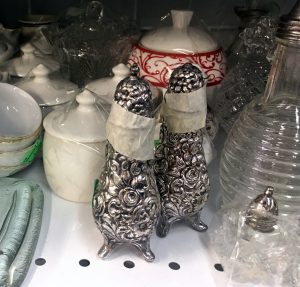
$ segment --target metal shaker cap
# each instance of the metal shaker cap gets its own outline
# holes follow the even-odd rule
[[[139,77],[138,78],[139,68],[137,64],[133,64],[130,68],[130,76],[122,80],[117,86],[114,96],[114,100],[121,106],[127,110],[133,113],[150,118],[154,117],[154,111],[152,99],[152,95],[149,84],[144,80]]]
[[[276,36],[280,39],[286,40],[290,42],[299,43],[300,43],[300,0],[297,1],[297,2],[289,14],[285,15],[283,15],[280,19]]]
[[[170,79],[169,78],[168,92],[181,93],[188,93],[199,89],[204,86],[206,82],[204,74],[199,68],[194,65],[190,63],[186,63],[181,66],[177,67],[172,73]]]
[[[278,205],[276,201],[273,196],[274,189],[270,186],[268,186],[263,194],[258,195],[249,205],[246,214],[246,219],[245,223],[249,226],[255,230],[266,233],[274,231],[274,226],[276,225],[277,221],[275,217],[278,215]]]

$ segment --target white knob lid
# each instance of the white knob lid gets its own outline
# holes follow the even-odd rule
[[[38,78],[40,77],[44,77],[48,76],[51,72],[51,69],[44,65],[44,64],[40,64],[38,65],[32,70],[32,74],[36,77]]]
[[[193,14],[193,11],[187,10],[171,10],[171,15],[173,23],[173,27],[180,29],[183,29],[188,27],[192,18]]]
[[[115,77],[122,78],[122,79],[130,75],[130,71],[128,67],[125,64],[121,63],[117,65],[112,68],[112,71]]]
[[[76,96],[77,105],[68,106],[64,109],[59,109],[48,114],[44,121],[45,130],[54,136],[76,142],[87,143],[100,142],[106,140],[106,119],[104,111],[97,105],[94,95],[89,90],[85,90]]]
[[[80,105],[76,108],[80,111],[85,112],[89,112],[96,109],[95,104],[96,100],[94,95],[89,91],[88,90],[84,90],[84,91],[76,96],[76,100],[79,104]]]
[[[28,43],[26,44],[21,47],[21,51],[25,54],[29,54],[33,53],[35,49],[34,48],[30,43]]]

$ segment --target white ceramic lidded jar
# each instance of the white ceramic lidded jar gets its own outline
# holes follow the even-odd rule
[[[217,85],[223,80],[226,68],[223,50],[213,38],[205,31],[196,27],[191,27],[190,22],[193,15],[193,11],[183,10],[171,10],[173,26],[163,27],[149,32],[142,38],[138,44],[134,46],[128,62],[131,65],[136,62],[140,69],[140,76],[155,86],[163,89],[167,88],[169,79],[172,72],[177,67],[189,62],[198,66],[208,76],[207,88],[208,97],[212,92],[213,87]]]
[[[29,72],[35,67],[40,64],[43,64],[47,66],[52,72],[57,71],[61,68],[60,67],[59,63],[50,57],[36,55],[35,50],[35,48],[29,43],[27,43],[20,48],[22,53],[21,57],[14,58],[8,61],[5,65],[9,74],[9,75],[17,77],[28,77],[32,76]]]
[[[25,78],[14,85],[29,93],[37,102],[41,108],[44,117],[50,112],[70,102],[75,99],[75,97],[80,91],[77,85],[63,78],[57,71],[54,78],[50,68],[43,64],[39,64],[31,71],[32,77]]]
[[[50,186],[55,193],[61,197],[68,200],[78,202],[89,202],[92,198],[95,182],[102,170],[105,160],[105,153],[106,137],[105,126],[106,120],[104,112],[97,105],[94,95],[90,92],[86,90],[76,96],[77,105],[72,105],[70,109],[57,110],[50,113],[44,120],[45,135],[43,145],[43,153],[44,167],[47,180]]]

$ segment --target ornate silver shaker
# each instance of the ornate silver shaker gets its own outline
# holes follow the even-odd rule
[[[137,75],[139,71],[137,65],[132,65],[131,70],[131,75],[120,82],[116,89],[113,106],[107,124],[107,136],[108,140],[106,152],[106,165],[100,177],[93,199],[93,213],[96,224],[104,238],[104,243],[97,254],[102,258],[107,258],[116,246],[127,244],[136,247],[146,260],[150,262],[154,260],[155,256],[150,248],[150,237],[155,227],[160,210],[160,200],[153,169],[154,160],[154,144],[153,139],[155,123],[152,96],[148,83],[141,79]]]
[[[160,134],[161,144],[156,150],[155,157],[156,157],[155,170],[158,189],[160,193],[162,208],[157,228],[157,235],[161,237],[166,237],[172,223],[181,220],[187,220],[196,231],[205,231],[208,227],[200,220],[200,213],[208,198],[210,187],[205,157],[202,145],[203,139],[203,129],[205,126],[207,107],[206,99],[205,80],[203,73],[194,65],[188,63],[175,69],[170,78],[168,89],[163,106],[163,121]]]
[[[246,218],[245,223],[253,229],[264,233],[268,233],[273,231],[276,224],[277,223],[276,216],[278,216],[278,206],[277,202],[273,196],[274,189],[269,185],[264,192],[264,193],[259,195],[254,199],[250,203],[246,212]]]

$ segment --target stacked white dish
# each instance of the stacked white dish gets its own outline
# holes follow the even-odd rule
[[[41,146],[41,140],[40,135],[42,127],[42,114],[39,106],[33,98],[26,92],[12,85],[4,83],[0,83],[0,99],[1,103],[0,108],[0,177],[3,177],[11,175],[21,170],[30,165],[39,151]]]

